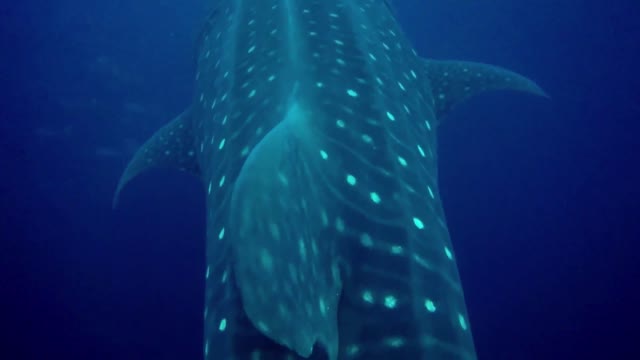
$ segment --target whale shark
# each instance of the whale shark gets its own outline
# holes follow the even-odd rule
[[[547,96],[536,83],[514,72],[488,64],[460,61],[427,59],[417,54],[386,0],[216,0],[198,37],[193,100],[186,110],[151,136],[134,155],[119,181],[114,199],[114,207],[123,188],[138,175],[152,168],[167,167],[191,173],[202,181],[206,203],[206,253],[203,355],[206,360],[365,359],[418,359],[441,360],[476,359],[469,316],[439,193],[437,169],[437,131],[453,108],[473,95],[492,90],[514,90],[541,96]]]

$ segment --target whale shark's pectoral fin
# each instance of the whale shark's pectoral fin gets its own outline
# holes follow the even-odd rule
[[[195,151],[193,146],[193,142],[191,118],[191,110],[187,109],[168,124],[160,129],[140,147],[131,160],[121,177],[114,195],[113,204],[114,208],[116,207],[121,190],[126,186],[129,181],[150,168],[159,167],[175,168],[182,171],[186,171],[198,176],[200,175],[200,170],[196,160]]]
[[[457,61],[448,61],[426,60],[425,65],[426,73],[430,81],[435,103],[436,116],[441,119],[455,106],[473,95],[492,90],[513,90],[525,92],[544,97],[549,97],[535,82],[515,72],[495,66],[480,63]]]
[[[233,242],[235,279],[239,288],[244,311],[256,328],[266,336],[305,357],[310,355],[316,342],[326,348],[330,360],[337,359],[338,346],[337,307],[341,289],[341,284],[335,239],[327,235],[326,224],[331,202],[320,168],[324,153],[318,145],[319,140],[310,133],[308,117],[312,114],[293,103],[284,120],[271,130],[251,152],[241,170],[232,193],[230,219]]]

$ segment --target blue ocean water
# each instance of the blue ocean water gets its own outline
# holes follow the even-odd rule
[[[98,3],[75,0],[7,2],[0,12],[2,102],[0,108],[0,204],[0,321],[5,329],[0,354],[2,359],[201,359],[204,256],[204,204],[200,183],[187,175],[162,170],[146,174],[129,186],[118,210],[111,210],[111,198],[122,169],[138,145],[186,106],[191,98],[196,36],[208,8],[205,1],[114,1]],[[479,359],[638,359],[638,292],[640,237],[639,104],[640,3],[624,0],[615,2],[539,0],[534,2],[495,1],[395,0],[398,17],[421,55],[433,58],[457,58],[497,64],[520,72],[536,80],[551,95],[551,101],[505,92],[482,95],[457,108],[440,130],[440,185],[466,297]]]

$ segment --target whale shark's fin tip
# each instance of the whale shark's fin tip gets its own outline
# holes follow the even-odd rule
[[[191,173],[198,176],[200,175],[199,167],[196,161],[191,125],[191,112],[188,108],[180,115],[159,130],[140,147],[128,164],[119,181],[113,198],[112,205],[114,209],[118,206],[119,198],[121,191],[129,182],[140,174],[152,168],[161,167],[174,168]]]
[[[434,98],[436,116],[440,119],[448,114],[453,107],[471,97],[484,92],[496,90],[515,90],[547,98],[551,98],[538,84],[524,76],[512,71],[499,67],[482,63],[458,61],[425,60],[426,73],[429,78]]]

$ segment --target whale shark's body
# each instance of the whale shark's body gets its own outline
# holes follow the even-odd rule
[[[440,199],[437,178],[436,129],[451,107],[473,94],[492,89],[513,89],[543,95],[534,83],[510,71],[477,63],[424,60],[414,52],[384,0],[219,0],[199,39],[194,101],[185,112],[156,133],[133,158],[119,184],[117,194],[127,182],[149,167],[168,166],[191,172],[203,180],[206,198],[207,250],[204,351],[205,359],[380,359],[476,359],[475,352],[462,289]]]

